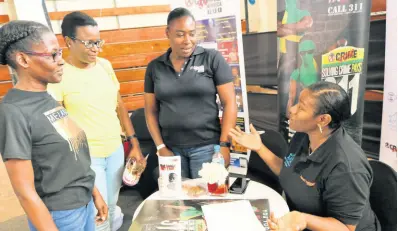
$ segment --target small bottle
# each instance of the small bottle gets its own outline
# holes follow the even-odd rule
[[[209,195],[216,196],[226,196],[227,194],[228,177],[225,178],[227,179],[222,180],[220,179],[216,182],[212,184],[209,184],[208,182],[208,191]],[[212,162],[221,165],[224,169],[225,165],[225,161],[223,156],[220,151],[220,145],[215,145],[214,148],[214,153],[212,158]]]
[[[212,162],[215,163],[222,164],[220,165],[225,166],[225,161],[223,156],[220,151],[220,145],[215,145],[214,148],[214,154],[212,158]]]

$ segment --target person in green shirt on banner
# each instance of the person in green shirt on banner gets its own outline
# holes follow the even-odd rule
[[[287,116],[288,112],[286,110],[289,99],[289,83],[291,74],[297,66],[297,61],[298,45],[305,33],[307,31],[312,27],[313,23],[312,17],[309,11],[300,9],[297,5],[297,0],[285,0],[285,11],[278,13],[278,19],[277,35],[279,44],[278,76],[279,80],[278,92],[279,92],[280,107],[281,129],[286,133],[283,128],[287,128]],[[283,134],[285,135],[287,138],[287,134]]]
[[[297,48],[297,45],[300,41],[306,31],[312,27],[313,21],[310,12],[306,10],[302,10],[297,7],[297,0],[285,0],[286,7],[283,16],[282,21],[278,21],[278,29],[277,34],[279,42],[279,47],[280,53],[285,54],[293,52],[296,52],[296,49],[292,50],[289,48]]]
[[[289,98],[287,106],[286,111],[287,116],[289,117],[289,111],[291,107],[295,104],[302,89],[311,85],[319,81],[318,72],[319,71],[318,66],[314,58],[315,46],[314,42],[310,40],[305,40],[300,42],[299,47],[299,53],[302,61],[300,67],[292,72],[290,79],[290,87]]]

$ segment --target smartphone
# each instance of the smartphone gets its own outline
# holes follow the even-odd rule
[[[230,187],[229,190],[230,193],[237,194],[243,194],[245,191],[250,180],[246,178],[238,177]]]

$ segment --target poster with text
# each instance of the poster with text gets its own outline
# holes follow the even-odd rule
[[[297,103],[302,90],[319,81],[328,81],[340,85],[349,95],[351,102],[351,117],[346,124],[346,130],[359,145],[361,143],[363,118],[364,97],[367,69],[367,59],[369,35],[371,0],[278,0],[278,100],[279,126],[280,130],[287,140],[295,133],[289,127],[290,108]]]
[[[384,86],[384,93],[381,134],[380,147],[380,160],[388,164],[397,171],[397,70],[397,35],[396,31],[397,25],[397,0],[387,0],[387,10],[386,33],[386,44]]]
[[[210,49],[214,49],[219,51],[231,68],[236,96],[236,102],[238,110],[238,114],[237,125],[247,132],[249,132],[249,123],[247,97],[244,65],[241,21],[240,20],[240,4],[236,4],[236,0],[203,0],[198,1],[194,0],[177,0],[172,1],[171,8],[184,7],[191,11],[197,21],[196,28],[197,45]],[[248,159],[250,154],[246,149],[235,143],[233,143],[231,153],[231,164],[234,159],[243,157]],[[223,110],[223,106],[218,95],[217,96],[216,102],[219,109],[219,116],[222,123]]]

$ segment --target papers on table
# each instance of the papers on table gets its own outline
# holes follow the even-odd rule
[[[265,229],[255,215],[249,201],[242,200],[238,201],[216,204],[205,205],[201,207],[207,224],[208,231],[221,231],[219,230],[237,231],[247,230],[254,231],[264,231]]]

